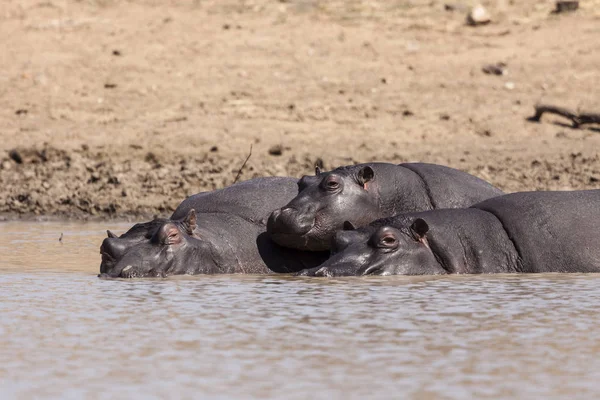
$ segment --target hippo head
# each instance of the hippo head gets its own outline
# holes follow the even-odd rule
[[[141,223],[135,225],[125,233],[118,237],[110,231],[107,231],[108,237],[102,241],[100,252],[102,256],[102,260],[100,268],[100,273],[105,273],[113,269],[116,262],[121,259],[127,250],[140,243],[145,241],[149,241],[160,225],[164,224],[168,220],[164,219],[155,219],[152,221]]]
[[[219,268],[219,257],[210,241],[203,240],[196,231],[196,215],[194,210],[190,210],[189,214],[181,220],[158,219],[146,224],[150,237],[141,239],[137,243],[127,242],[123,244],[119,243],[113,246],[114,240],[121,240],[121,238],[109,238],[107,244],[103,243],[102,248],[104,270],[101,270],[100,276],[105,277],[135,278],[142,277],[163,277],[168,275],[194,273],[200,269],[207,273],[217,272]],[[113,260],[109,263],[104,262],[107,253],[113,254]]]
[[[428,244],[426,234],[429,228],[426,222],[419,217],[406,228],[396,228],[384,225],[380,226],[371,226],[355,231],[343,231],[336,234],[332,248],[332,255],[322,266],[302,271],[298,275],[311,276],[329,276],[396,275],[416,275],[445,274],[446,272],[438,262]]]
[[[320,172],[317,167],[316,176],[304,176],[299,182],[299,194],[282,208],[274,211],[270,216],[267,223],[267,231],[275,242],[283,246],[302,250],[319,251],[329,249],[332,238],[336,231],[341,230],[345,223],[355,226],[363,226],[376,219],[379,213],[379,204],[377,190],[373,181],[375,174],[373,169],[369,165],[342,167],[329,172]]]

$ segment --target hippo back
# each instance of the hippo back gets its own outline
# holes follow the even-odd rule
[[[499,219],[516,248],[522,261],[522,272],[600,272],[600,190],[586,190],[588,191],[550,192],[527,192],[515,193],[491,199],[472,206],[491,213]]]
[[[288,177],[260,177],[241,182],[219,190],[199,193],[189,197],[180,204],[172,215],[170,219],[182,219],[191,208],[195,209],[197,213],[223,213],[235,215],[252,222],[263,224],[263,220],[275,209],[282,207],[298,194],[297,179]]]
[[[448,167],[440,165],[424,163],[404,163],[399,166],[409,169],[418,175],[423,182],[430,198],[434,209],[447,208],[459,208],[468,207],[478,202],[504,194],[501,190],[493,186],[489,183],[479,178],[462,171]]]

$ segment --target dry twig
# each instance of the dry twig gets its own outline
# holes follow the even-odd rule
[[[572,122],[573,128],[578,128],[584,124],[600,124],[600,113],[584,113],[586,112],[579,113],[563,107],[543,104],[537,104],[535,107],[535,115],[527,119],[530,121],[539,122],[543,114],[547,113],[559,115],[571,120]]]
[[[241,175],[242,171],[252,154],[252,145],[251,143],[249,153],[241,167],[240,167],[234,180],[232,184],[235,184],[238,180]]]

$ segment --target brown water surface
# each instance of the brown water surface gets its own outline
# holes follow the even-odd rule
[[[101,280],[96,277],[100,260],[98,248],[107,227],[121,233],[129,224],[1,223],[0,232],[0,398],[215,398],[224,399],[269,398],[303,399],[310,398],[415,398],[422,399],[597,398],[600,393],[600,275],[580,275],[462,276],[446,278],[420,277],[398,277],[335,279],[295,278],[283,276],[206,276],[173,278],[164,280]]]

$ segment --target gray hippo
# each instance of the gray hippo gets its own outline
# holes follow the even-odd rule
[[[281,247],[272,242],[266,234],[266,219],[273,210],[284,205],[298,193],[297,179],[281,177],[267,177],[253,179],[218,190],[196,194],[183,201],[169,219],[164,218],[134,225],[131,229],[119,237],[109,231],[101,246],[102,261],[99,276],[110,277],[139,277],[164,276],[178,274],[295,272],[307,267],[318,265],[327,257],[326,253],[312,254]]]
[[[317,169],[315,176],[304,176],[299,183],[299,194],[283,208],[274,211],[268,219],[267,230],[273,240],[282,246],[304,250],[317,251],[328,250],[334,233],[346,227],[358,227],[366,225],[377,219],[388,217],[405,212],[422,211],[443,208],[456,208],[467,207],[478,202],[504,194],[503,192],[481,179],[461,171],[440,165],[421,163],[407,163],[398,165],[385,163],[371,163],[343,167],[327,172],[321,172]]]
[[[505,195],[482,202],[465,209],[448,209],[404,214],[376,221],[370,225],[354,231],[339,232],[336,236],[330,259],[318,267],[300,272],[300,275],[315,276],[378,275],[395,275],[474,274],[483,273],[600,272],[600,190],[563,192],[524,192]]]

